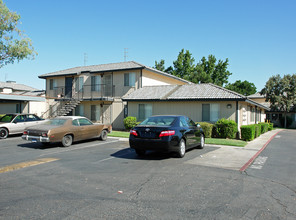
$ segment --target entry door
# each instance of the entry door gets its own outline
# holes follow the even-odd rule
[[[65,97],[68,98],[72,98],[72,90],[73,78],[71,77],[66,77],[65,80]]]

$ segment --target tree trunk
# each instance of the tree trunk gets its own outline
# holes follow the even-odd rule
[[[284,113],[285,117],[284,124],[284,128],[287,128],[287,112]]]

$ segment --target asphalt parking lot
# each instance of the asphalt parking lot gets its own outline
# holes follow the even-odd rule
[[[230,148],[218,146],[207,146],[203,149],[194,149],[188,152],[184,158],[176,158],[171,155],[150,152],[143,158],[138,157],[133,150],[129,149],[127,140],[109,137],[106,142],[95,140],[84,141],[76,143],[67,149],[55,144],[45,148],[41,144],[25,142],[17,136],[0,141],[0,169],[9,167],[12,169],[0,172],[0,219],[163,219],[288,219],[290,208],[295,201],[286,188],[279,184],[239,172],[241,165],[229,160],[228,165],[220,159],[222,154],[221,149],[228,149],[223,153],[228,155]],[[280,200],[287,208],[283,209],[279,202]],[[231,149],[235,152],[240,149]],[[256,151],[249,149],[245,151]]]

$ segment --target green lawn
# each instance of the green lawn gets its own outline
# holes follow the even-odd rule
[[[109,134],[107,135],[113,137],[130,138],[129,137],[130,132],[129,134],[129,132],[121,131],[114,131],[114,130]]]
[[[246,141],[230,139],[226,139],[212,138],[206,138],[205,141],[206,144],[225,145],[233,146],[244,147],[247,143]],[[128,138],[129,136],[129,132],[123,131],[112,131],[109,135],[109,136],[114,137]]]
[[[206,144],[224,145],[234,146],[243,147],[248,144],[247,143],[246,141],[245,141],[233,139],[229,139],[213,138],[206,138],[205,141]]]

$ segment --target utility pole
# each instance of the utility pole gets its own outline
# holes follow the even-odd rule
[[[124,62],[128,61],[127,60],[128,54],[127,56],[128,52],[128,48],[124,48]]]

